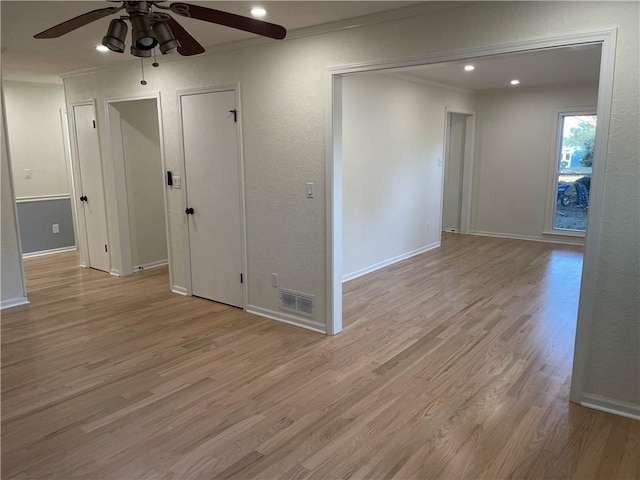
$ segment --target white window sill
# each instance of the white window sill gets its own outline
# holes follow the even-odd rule
[[[548,230],[542,231],[543,235],[548,235],[559,236],[570,237],[585,238],[585,232],[577,230],[561,229],[554,229],[552,230]]]

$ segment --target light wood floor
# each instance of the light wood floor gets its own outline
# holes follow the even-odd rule
[[[441,248],[345,284],[345,332],[332,338],[250,315],[240,310],[195,298],[180,297],[169,292],[166,270],[160,268],[123,279],[76,267],[79,258],[73,253],[26,260],[30,305],[2,311],[2,479],[193,479],[474,478],[582,478],[637,479],[639,475],[639,422],[587,409],[568,402],[581,254],[575,247],[473,237],[447,236]]]

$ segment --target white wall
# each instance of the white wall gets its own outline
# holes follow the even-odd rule
[[[63,85],[4,81],[7,120],[7,132],[10,144],[16,197],[70,194],[66,158],[64,151],[60,109],[65,109],[65,99]],[[31,179],[25,179],[24,169],[31,169]]]
[[[0,234],[1,238],[0,259],[0,308],[26,303],[26,292],[24,288],[24,280],[21,254],[18,237],[13,188],[10,171],[9,154],[5,130],[5,113],[4,90],[2,95],[2,113],[0,117],[1,152],[0,191],[1,217]]]
[[[502,90],[477,95],[478,108],[476,137],[476,151],[473,180],[471,223],[471,232],[485,232],[538,239],[546,238],[543,234],[549,170],[553,170],[552,157],[555,150],[554,140],[557,127],[557,109],[567,107],[584,107],[597,105],[597,86],[578,86],[569,88],[532,90],[516,89]]]
[[[120,111],[122,140],[123,146],[131,243],[132,263],[133,267],[167,261],[166,227],[164,203],[164,187],[156,99],[145,99],[112,104]]]
[[[445,107],[473,109],[473,95],[435,87],[387,75],[374,73],[346,75],[342,81],[343,104],[343,278],[350,279],[438,245],[440,241],[439,231],[442,188],[442,166],[445,113]]]
[[[65,83],[69,101],[96,97],[101,138],[106,138],[104,99],[110,97],[138,94],[158,89],[162,95],[166,167],[178,174],[182,172],[176,90],[240,82],[242,89],[248,247],[248,277],[249,305],[278,313],[278,291],[270,286],[270,272],[278,272],[282,283],[316,295],[317,319],[324,320],[326,292],[325,197],[326,124],[328,67],[415,57],[430,54],[617,28],[614,89],[605,183],[604,228],[600,237],[594,316],[587,359],[585,392],[640,405],[640,351],[638,282],[640,195],[638,178],[639,52],[638,24],[639,4],[634,2],[474,2],[464,6],[411,15],[403,19],[277,42],[265,42],[257,46],[167,62],[148,72],[146,88],[141,86],[138,66],[66,78]],[[174,285],[185,285],[184,195],[178,189],[168,193],[170,235]],[[107,191],[111,246],[118,249],[113,178],[113,169],[108,160],[108,145],[103,142],[104,169]],[[316,199],[305,199],[305,182],[316,182]]]
[[[459,231],[461,227],[461,213],[463,186],[463,180],[466,134],[466,124],[468,115],[457,113],[449,113],[447,121],[449,125],[448,136],[448,147],[446,152],[444,168],[443,215],[442,226],[443,230],[454,230]]]

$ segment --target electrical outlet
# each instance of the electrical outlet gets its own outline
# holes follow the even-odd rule
[[[272,287],[277,288],[278,286],[278,274],[276,273],[272,273],[271,276],[271,283]]]
[[[24,178],[27,179],[31,179],[32,177],[31,169],[24,169]]]
[[[52,230],[53,234],[59,234],[59,224],[52,224]]]

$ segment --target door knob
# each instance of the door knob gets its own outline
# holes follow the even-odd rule
[[[80,197],[80,201],[85,202],[88,200],[87,197],[88,196],[84,196],[84,195]]]
[[[189,215],[191,214],[194,214],[194,209],[190,207],[185,210],[185,213]]]

